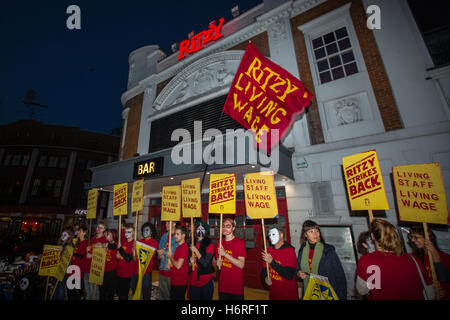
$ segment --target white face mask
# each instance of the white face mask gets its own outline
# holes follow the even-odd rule
[[[150,227],[146,227],[144,228],[142,233],[144,238],[150,237],[151,233],[151,231]]]
[[[133,235],[133,231],[125,231],[125,235],[126,239],[130,240],[131,239]]]
[[[198,237],[205,237],[206,232],[203,226],[201,225],[197,227],[196,233]]]
[[[274,228],[269,230],[269,238],[271,242],[272,245],[274,245],[279,242],[280,238],[279,231],[276,229]]]
[[[69,236],[67,232],[63,232],[61,236],[61,240],[64,241],[66,241],[67,240]]]

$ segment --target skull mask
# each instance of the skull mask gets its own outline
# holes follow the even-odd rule
[[[28,288],[29,284],[29,279],[25,277],[20,280],[19,285],[21,291],[25,291]]]

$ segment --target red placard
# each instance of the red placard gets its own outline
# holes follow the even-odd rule
[[[271,61],[256,49],[250,41],[237,71],[222,111],[246,128],[253,131],[257,144],[265,149],[269,149],[278,143],[287,133],[293,122],[296,115],[304,111],[309,104],[314,95],[303,86],[300,80],[284,69]],[[271,139],[271,132],[274,128],[279,130],[279,138]],[[263,131],[267,131],[267,140],[264,144]]]

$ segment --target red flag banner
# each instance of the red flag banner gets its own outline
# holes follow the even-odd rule
[[[313,96],[303,85],[300,80],[278,65],[268,59],[256,49],[253,43],[249,42],[232,84],[223,109],[226,114],[254,133],[257,144],[265,149],[269,149],[278,143],[287,133],[296,115],[304,111],[309,104]],[[274,129],[279,129],[279,138],[272,141],[270,132]],[[267,131],[267,142],[262,134]]]

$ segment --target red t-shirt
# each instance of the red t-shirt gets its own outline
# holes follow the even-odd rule
[[[117,249],[107,249],[106,253],[105,268],[105,272],[108,272],[117,269],[117,263],[118,265],[117,258]]]
[[[222,256],[222,265],[219,278],[219,286],[218,290],[223,293],[233,294],[238,295],[244,295],[244,270],[239,268],[233,264],[226,258]],[[224,239],[222,241],[222,245],[225,251],[234,258],[242,257],[246,258],[245,242],[235,236],[232,240],[228,241]],[[216,253],[216,258],[219,257],[217,248]]]
[[[312,269],[312,262],[314,255],[314,249],[310,249],[309,252],[308,262],[309,264],[309,270],[311,273]]]
[[[171,285],[179,286],[183,286],[187,285],[188,277],[188,267],[187,262],[188,258],[189,248],[187,244],[183,243],[177,247],[173,255],[174,260],[176,261],[183,257],[184,261],[183,264],[179,270],[172,264],[170,271]]]
[[[105,236],[101,236],[100,238],[95,237],[91,238],[91,243],[90,248],[91,246],[89,253],[92,254],[93,252],[93,250],[94,244],[99,243],[108,243],[108,242]],[[91,266],[92,258],[86,258],[86,264],[85,273],[89,273],[90,271]]]
[[[154,239],[151,238],[147,240],[143,239],[139,240],[138,241],[150,246],[154,248],[155,250],[154,254],[153,255],[146,271],[145,274],[148,274],[152,272],[155,256],[157,253],[159,242]],[[138,261],[135,266],[135,269],[133,273],[136,275],[139,275],[139,268]]]
[[[81,279],[83,279],[86,267],[86,258],[88,242],[87,240],[84,240],[79,242],[74,250],[73,255],[71,261],[71,265],[77,265],[80,269],[81,273],[80,274]],[[84,255],[84,257],[76,257],[75,254]]]
[[[286,279],[280,275],[269,265],[270,277],[272,281],[272,285],[270,286],[269,293],[271,300],[299,300],[298,286],[294,276],[291,280]],[[292,246],[278,249],[276,249],[272,246],[267,249],[267,251],[277,263],[284,267],[290,267],[295,270],[297,267],[297,260],[295,250]],[[266,263],[263,261],[263,267],[266,268]]]
[[[450,300],[450,282],[448,283],[442,283],[438,281],[438,286],[444,288],[444,297],[441,298],[441,300]],[[443,265],[448,269],[450,269],[450,255],[444,252],[440,251],[439,252],[440,258]],[[431,280],[432,278],[432,274],[428,255],[429,254],[425,253],[424,258],[424,264],[427,275]]]
[[[379,277],[380,289],[374,288],[370,291],[368,299],[373,300],[424,300],[423,289],[423,285],[416,266],[410,255],[406,253],[399,257],[387,252],[376,251],[365,255],[360,258],[357,268],[357,275],[363,280],[373,285],[377,283],[375,275],[377,274],[376,268],[370,266],[379,267]],[[425,274],[425,269],[418,259],[416,260],[423,274]],[[431,285],[431,279],[427,276],[423,276],[427,285]],[[368,282],[369,277],[371,278]]]
[[[120,256],[117,267],[117,276],[121,278],[131,278],[132,275],[135,268],[135,264],[138,263],[132,259],[128,262],[125,260],[123,256],[119,254]],[[129,241],[125,240],[122,244],[122,247],[126,254],[132,254],[133,250],[134,240],[132,239]]]
[[[190,285],[196,287],[201,287],[205,285],[210,281],[213,276],[213,273],[200,275],[199,279],[198,277],[197,256],[195,255],[194,254],[195,258],[194,269],[191,274],[191,281]],[[215,254],[215,248],[214,244],[210,243],[206,250],[206,254]],[[200,245],[200,241],[196,244],[196,248],[199,249]]]

